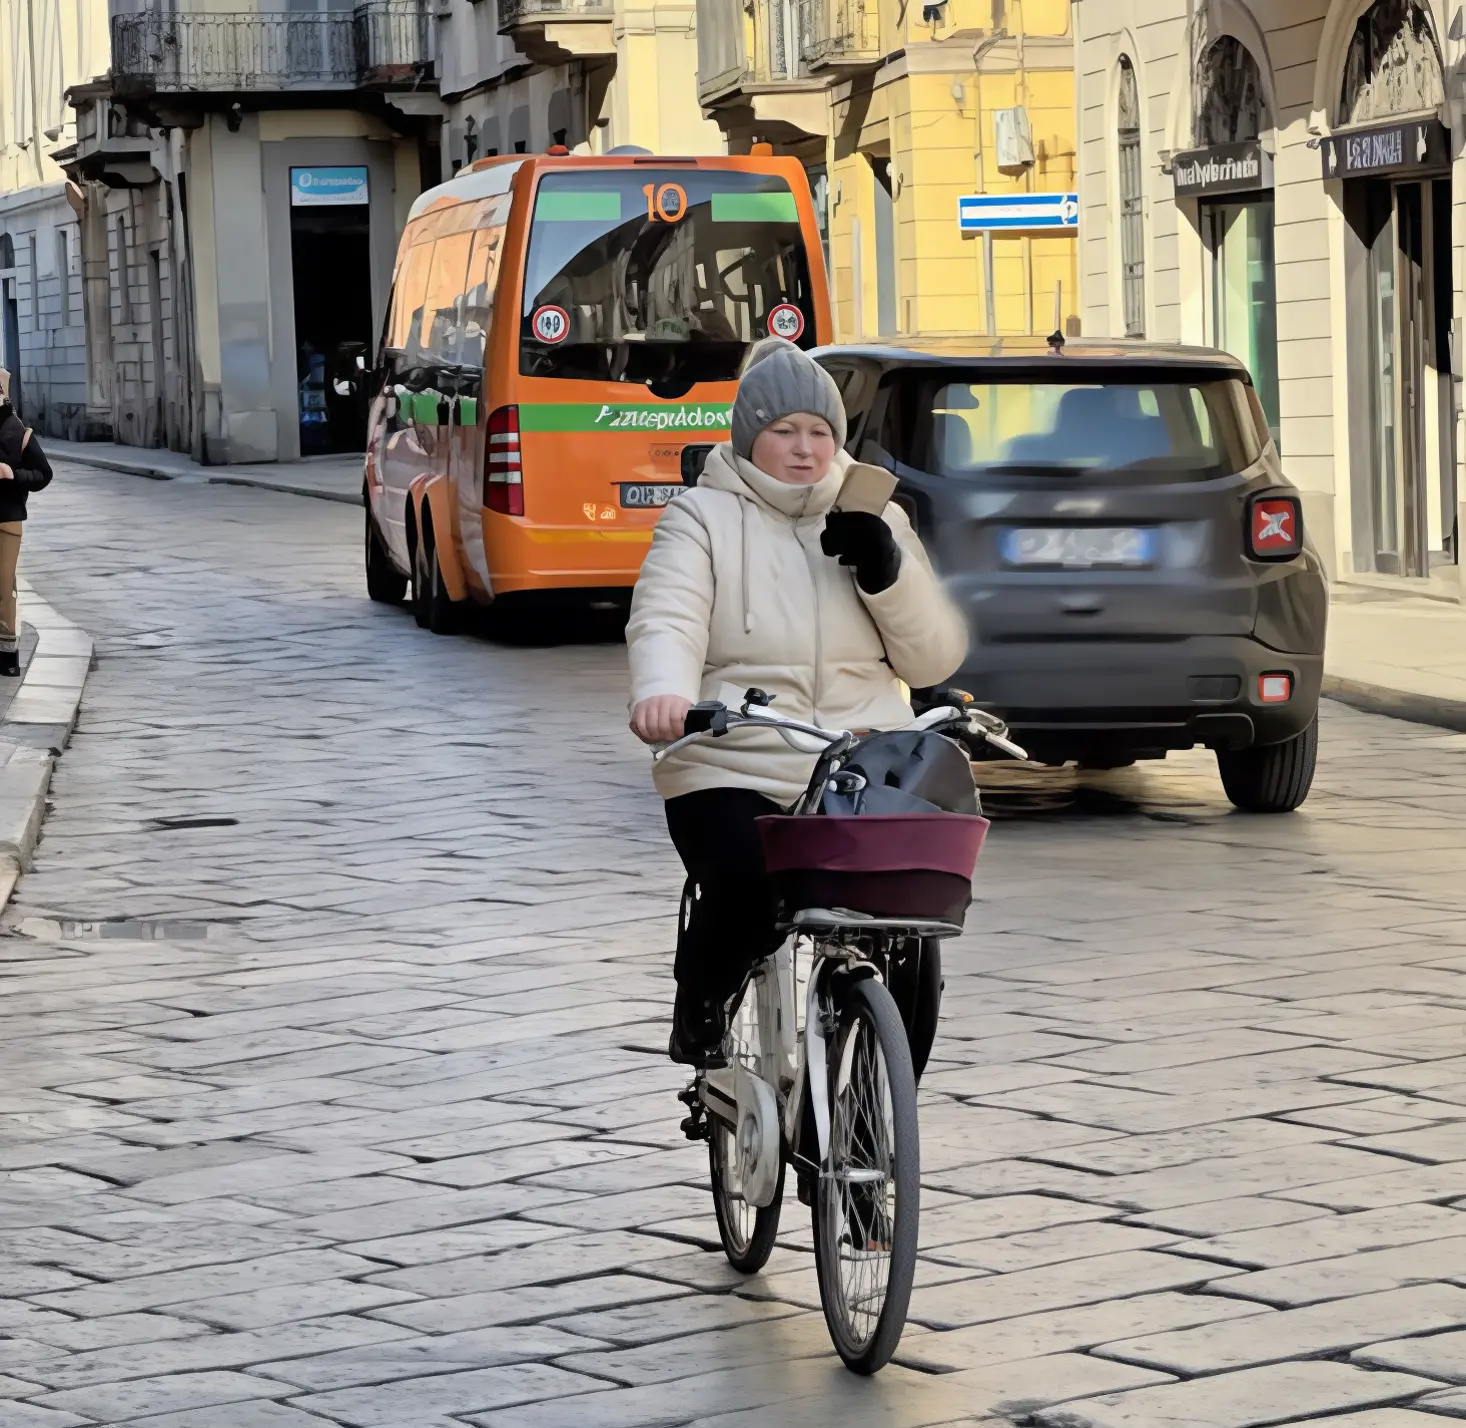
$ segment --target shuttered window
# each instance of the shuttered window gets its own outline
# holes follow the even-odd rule
[[[1117,129],[1120,206],[1120,235],[1124,329],[1126,337],[1143,337],[1145,333],[1145,290],[1139,101],[1134,69],[1127,56],[1120,57],[1120,76]]]

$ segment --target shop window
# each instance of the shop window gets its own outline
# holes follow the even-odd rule
[[[1407,114],[1436,109],[1444,100],[1440,52],[1424,7],[1410,0],[1376,0],[1357,23],[1345,64],[1340,107],[1340,122],[1346,124],[1366,122],[1396,114]]]
[[[1145,284],[1139,100],[1134,68],[1127,56],[1120,57],[1117,135],[1120,208],[1120,237],[1124,331],[1126,337],[1143,337],[1145,333]]]
[[[1238,357],[1250,370],[1271,433],[1279,433],[1279,406],[1274,245],[1274,202],[1271,196],[1234,202],[1213,201],[1203,205],[1203,235],[1212,254],[1211,331],[1214,344]]]

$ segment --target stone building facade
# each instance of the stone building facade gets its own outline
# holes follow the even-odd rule
[[[1129,335],[1224,346],[1248,362],[1290,476],[1303,488],[1308,527],[1337,579],[1460,600],[1459,528],[1462,499],[1463,251],[1466,247],[1466,118],[1460,73],[1466,50],[1461,7],[1436,0],[1075,0],[1080,136],[1082,321],[1085,335]]]

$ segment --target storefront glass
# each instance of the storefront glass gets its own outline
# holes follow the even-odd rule
[[[1213,340],[1215,345],[1233,354],[1249,368],[1275,441],[1279,436],[1275,274],[1274,265],[1274,204],[1270,195],[1241,202],[1210,202],[1205,205],[1206,229],[1212,256],[1212,290]]]

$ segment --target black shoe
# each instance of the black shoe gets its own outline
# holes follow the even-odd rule
[[[21,673],[18,651],[0,652],[0,676],[11,677],[18,677]]]
[[[668,1055],[673,1062],[701,1069],[713,1069],[727,1065],[722,1047],[727,1028],[726,1010],[721,1002],[707,999],[679,988],[674,1009],[673,1025],[669,1041]]]

